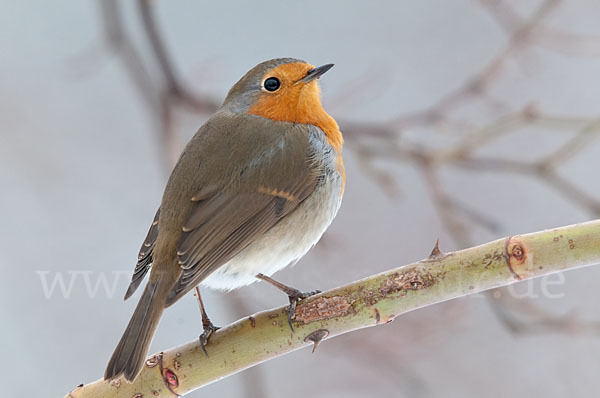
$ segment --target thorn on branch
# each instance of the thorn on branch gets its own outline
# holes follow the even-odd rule
[[[437,259],[444,256],[445,255],[439,248],[439,237],[436,241],[435,245],[428,258],[428,259],[433,260]]]
[[[313,346],[312,353],[314,353],[318,346],[321,341],[329,335],[329,331],[326,329],[319,329],[312,332],[305,337],[304,341],[307,342],[313,342]]]

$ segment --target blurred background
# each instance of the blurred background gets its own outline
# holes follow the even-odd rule
[[[0,195],[2,226],[0,230],[0,312],[5,396],[63,396],[78,385],[99,379],[139,297],[122,301],[141,244],[160,201],[167,176],[182,147],[246,70],[266,59],[290,55],[317,65],[333,62],[337,65],[321,81],[324,107],[338,120],[346,139],[347,188],[340,213],[320,243],[298,265],[277,274],[276,279],[303,290],[327,289],[426,257],[439,237],[443,251],[452,251],[506,236],[591,220],[600,216],[600,138],[600,2],[594,0],[318,1],[72,1],[55,2],[4,0],[0,2]],[[196,391],[188,396],[285,397],[365,397],[594,396],[600,385],[600,315],[598,311],[600,268],[592,267],[435,305],[401,316],[389,325],[361,330],[324,342],[314,355],[306,348],[263,364]],[[230,294],[204,292],[205,303],[215,325],[225,325],[253,312],[286,304],[286,297],[268,285],[256,284]],[[198,338],[202,326],[194,296],[189,295],[165,312],[151,349],[152,353]],[[298,384],[298,373],[311,383]]]

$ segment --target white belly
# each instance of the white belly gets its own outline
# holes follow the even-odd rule
[[[322,184],[316,188],[315,192],[301,203],[298,208],[278,223],[261,238],[250,245],[231,260],[219,268],[204,280],[201,285],[210,288],[224,290],[229,290],[250,284],[258,280],[254,277],[259,273],[269,276],[289,265],[293,264],[303,256],[316,244],[335,216],[340,206],[342,197],[342,184],[341,177],[336,171],[326,176],[326,183]]]

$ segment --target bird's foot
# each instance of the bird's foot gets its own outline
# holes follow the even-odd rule
[[[208,323],[203,323],[203,328],[204,328],[203,332],[199,337],[199,341],[202,349],[207,357],[208,357],[208,352],[207,354],[206,346],[210,337],[212,333],[220,329],[220,327],[215,326],[213,323],[209,321]]]
[[[293,288],[287,287],[287,291],[286,289],[284,293],[288,294],[289,301],[290,303],[286,310],[287,316],[288,324],[292,332],[294,331],[292,324],[292,321],[295,315],[295,311],[297,303],[302,300],[319,293],[322,291],[318,290],[307,292],[302,292],[298,290]]]
[[[276,287],[282,291],[288,296],[290,304],[286,310],[288,322],[290,328],[293,333],[294,330],[292,324],[292,319],[294,318],[296,306],[298,302],[311,296],[322,292],[318,290],[307,292],[302,292],[297,289],[293,288],[275,280],[261,273],[260,273],[256,275],[256,279],[257,278],[265,281]]]

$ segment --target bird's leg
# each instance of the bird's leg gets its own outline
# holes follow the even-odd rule
[[[214,325],[210,320],[205,310],[198,286],[195,286],[195,295],[197,298],[201,313],[202,318],[203,332],[199,337],[200,344],[202,349],[207,357],[208,356],[207,351],[205,346],[208,342],[208,340],[212,333],[221,328]]]
[[[291,330],[294,331],[292,324],[292,320],[294,316],[297,302],[301,300],[316,294],[320,293],[322,292],[318,290],[307,292],[302,292],[297,289],[290,287],[279,282],[261,273],[260,273],[256,275],[256,279],[257,278],[267,282],[279,289],[288,295],[289,300],[290,304],[286,310],[288,317],[288,323]]]

